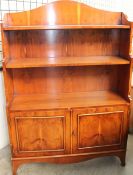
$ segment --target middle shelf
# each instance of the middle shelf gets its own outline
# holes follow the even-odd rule
[[[39,67],[53,67],[70,66],[79,66],[96,65],[115,65],[130,64],[130,61],[119,56],[97,56],[79,57],[71,57],[67,56],[69,57],[58,57],[40,58],[22,58],[14,59],[10,58],[8,62],[7,60],[6,67],[9,68],[22,68]]]
[[[18,95],[14,96],[13,100],[10,106],[10,110],[12,111],[27,110],[35,110],[54,109],[67,109],[79,107],[99,106],[108,105],[118,105],[129,104],[127,101],[118,94],[112,91],[93,91],[91,92],[80,92],[53,94],[40,94],[22,95]]]

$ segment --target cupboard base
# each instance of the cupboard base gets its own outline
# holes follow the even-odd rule
[[[119,158],[121,163],[121,166],[125,166],[125,162],[126,152],[125,150],[118,150],[116,151],[108,151],[92,153],[75,154],[61,155],[38,157],[33,157],[17,158],[12,158],[12,163],[13,175],[17,175],[17,170],[22,164],[33,163],[40,163],[44,162],[60,164],[77,163],[83,161],[84,161],[95,158],[107,156],[115,156]]]

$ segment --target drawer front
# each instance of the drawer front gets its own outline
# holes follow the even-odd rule
[[[81,152],[98,151],[102,151],[113,149],[119,149],[125,146],[126,145],[126,141],[128,124],[128,116],[127,107],[119,106],[117,107],[98,107],[93,108],[77,109],[73,110],[72,119],[73,126],[72,127],[72,137],[73,151],[74,153]]]
[[[61,154],[65,154],[69,153],[70,147],[70,142],[68,137],[70,134],[70,125],[69,120],[70,122],[70,116],[69,112],[65,111],[45,111],[41,112],[33,112],[13,113],[10,115],[11,121],[11,131],[12,137],[13,151],[14,155],[24,156],[25,154],[28,156],[54,155]]]

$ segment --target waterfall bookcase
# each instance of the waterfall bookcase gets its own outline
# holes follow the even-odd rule
[[[3,67],[5,84],[8,126],[9,126],[10,143],[12,155],[13,175],[16,175],[17,168],[24,163],[37,162],[64,163],[74,163],[97,157],[108,156],[114,156],[119,157],[122,165],[125,166],[125,160],[129,121],[130,105],[131,101],[130,94],[130,89],[132,58],[131,53],[133,29],[132,23],[128,22],[124,14],[117,12],[110,12],[99,10],[78,2],[70,1],[56,1],[29,11],[6,14],[3,21],[2,30],[3,54]]]

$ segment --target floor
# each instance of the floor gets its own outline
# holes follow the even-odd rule
[[[118,159],[114,157],[109,157],[93,159],[85,162],[75,164],[65,165],[59,165],[43,163],[30,164],[21,166],[18,170],[18,175],[133,175],[133,135],[129,135],[127,152],[126,165],[125,167],[121,167]],[[3,148],[5,149],[0,150],[0,175],[12,175],[11,170],[10,154],[10,150],[9,147]]]

